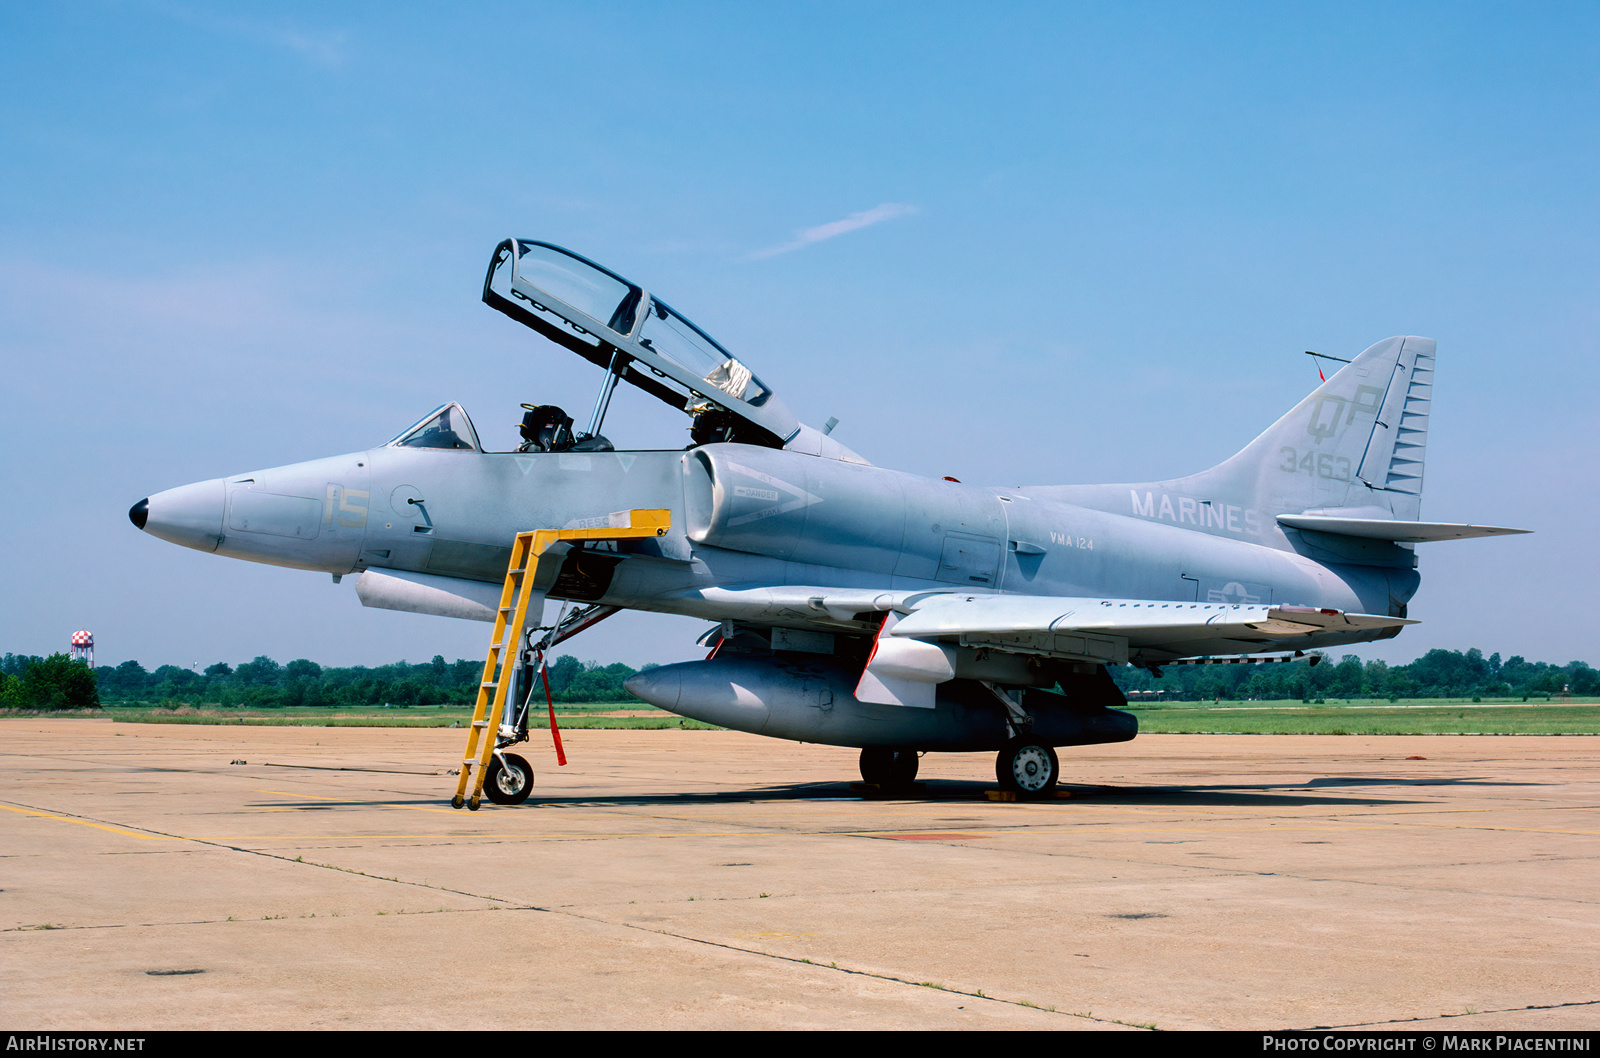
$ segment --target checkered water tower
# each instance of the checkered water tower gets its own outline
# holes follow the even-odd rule
[[[92,669],[93,665],[94,640],[92,634],[86,630],[81,630],[72,634],[70,656],[73,660],[82,661]]]

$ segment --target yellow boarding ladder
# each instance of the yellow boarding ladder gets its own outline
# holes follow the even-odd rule
[[[651,538],[665,535],[671,527],[669,509],[634,509],[594,520],[608,524],[583,528],[537,530],[518,534],[513,547],[468,736],[468,740],[452,807],[478,810],[487,769],[496,748],[497,736],[515,666],[517,649],[536,582],[550,579],[539,575],[542,557],[558,542]]]

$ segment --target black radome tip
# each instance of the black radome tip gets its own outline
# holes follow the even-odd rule
[[[128,513],[131,522],[138,528],[143,530],[147,522],[149,501],[146,497],[130,508]]]

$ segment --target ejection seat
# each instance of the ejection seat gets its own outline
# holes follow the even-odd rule
[[[519,428],[523,441],[518,450],[522,452],[601,452],[614,450],[612,443],[601,434],[574,436],[572,429],[573,419],[558,406],[548,405],[537,406],[523,403],[525,413]]]

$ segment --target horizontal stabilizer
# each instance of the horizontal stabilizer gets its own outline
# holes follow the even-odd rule
[[[1276,521],[1291,528],[1399,543],[1415,543],[1521,534],[1532,532],[1524,529],[1454,523],[1348,518],[1333,516],[1279,514]]]

